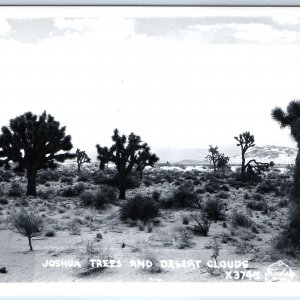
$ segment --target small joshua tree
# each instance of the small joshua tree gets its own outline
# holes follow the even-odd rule
[[[36,179],[38,170],[57,167],[55,161],[63,162],[66,159],[74,158],[74,154],[67,152],[72,149],[71,136],[65,134],[66,127],[60,127],[60,123],[55,121],[53,117],[45,112],[38,117],[30,112],[29,112],[10,120],[9,127],[2,127],[2,133],[0,136],[0,159],[0,164],[9,167],[11,161],[17,164],[16,170],[26,170],[27,176],[27,195],[36,195]]]
[[[218,147],[219,146],[212,147],[214,146],[210,145],[208,150],[210,154],[206,157],[213,165],[213,168],[215,172],[217,169],[221,169],[224,168],[229,161],[229,157],[225,156],[224,154],[219,152]]]
[[[100,147],[100,145],[96,145],[97,150],[98,154],[97,158],[100,162],[100,166],[99,167],[101,171],[104,171],[106,165],[110,160],[111,156],[110,149],[109,151],[108,147]]]
[[[155,154],[150,153],[150,147],[145,144],[143,149],[140,151],[138,151],[138,153],[136,163],[136,170],[139,174],[141,179],[143,175],[143,171],[147,166],[154,167],[155,163],[156,163],[160,160],[159,159]]]
[[[85,163],[90,163],[91,161],[91,160],[88,156],[85,151],[80,151],[82,150],[78,149],[76,151],[77,164],[78,168],[78,173],[80,173],[81,166]]]
[[[32,243],[32,237],[34,237],[40,235],[43,230],[43,220],[36,214],[32,212],[28,213],[27,211],[23,209],[15,215],[10,218],[9,223],[9,229],[24,236],[28,238],[29,246],[31,251],[33,250]]]
[[[129,175],[135,167],[141,166],[148,165],[149,161],[150,149],[147,144],[142,142],[141,137],[132,133],[127,137],[124,135],[120,135],[118,129],[115,129],[112,137],[113,145],[109,149],[106,147],[101,147],[100,145],[96,145],[98,153],[98,159],[102,162],[100,157],[103,157],[102,154],[107,154],[105,162],[112,162],[114,163],[119,174],[119,199],[125,199],[126,195],[126,187],[127,179]],[[149,155],[144,155],[145,153],[149,152]],[[155,162],[151,162],[152,167]],[[156,161],[156,155],[155,158]]]
[[[239,137],[234,137],[238,142],[237,146],[240,146],[241,148],[242,159],[241,172],[241,177],[244,178],[245,178],[245,172],[247,167],[246,164],[245,155],[248,149],[255,146],[255,142],[254,135],[251,135],[250,132],[246,131],[238,136]]]

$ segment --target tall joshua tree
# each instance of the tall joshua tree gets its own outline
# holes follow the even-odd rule
[[[0,138],[0,165],[9,167],[11,162],[17,163],[16,169],[21,170],[26,170],[27,178],[27,195],[36,195],[36,179],[38,170],[57,167],[56,161],[62,162],[67,159],[74,158],[74,154],[67,152],[72,149],[71,136],[65,134],[66,127],[60,127],[60,123],[58,122],[50,115],[45,112],[38,117],[30,112],[28,112],[10,120],[9,126],[2,127]]]
[[[106,147],[102,147],[99,145],[96,146],[100,158],[103,153],[109,154],[107,161],[114,163],[119,174],[119,199],[126,199],[126,188],[127,178],[134,168],[134,167],[143,166],[149,162],[149,155],[144,156],[146,151],[151,151],[147,144],[142,142],[141,137],[132,133],[127,137],[124,135],[120,135],[118,129],[115,129],[112,137],[113,145],[109,149]],[[155,162],[151,163],[152,167]]]
[[[78,170],[78,173],[80,173],[81,167],[84,163],[89,163],[91,162],[91,158],[89,158],[85,151],[80,151],[82,150],[78,149],[76,151],[76,158]]]
[[[245,157],[245,155],[248,149],[255,146],[255,142],[254,135],[251,135],[250,132],[247,131],[243,133],[236,137],[234,137],[238,142],[237,146],[240,146],[241,148],[242,159],[241,172],[241,177],[244,178],[245,178],[245,172],[247,167]]]
[[[292,200],[295,202],[300,204],[300,100],[293,100],[288,105],[285,113],[281,108],[277,107],[273,109],[271,114],[273,119],[279,123],[282,129],[283,128],[289,127],[292,138],[296,141],[297,145],[298,151],[295,164],[294,178],[293,191],[293,195]]]
[[[272,118],[280,124],[281,128],[289,127],[292,138],[296,141],[297,145],[298,151],[295,164],[295,168],[293,176],[293,187],[291,195],[290,212],[290,223],[288,228],[284,231],[282,235],[284,243],[282,244],[285,246],[291,245],[296,247],[296,248],[300,249],[300,183],[300,100],[294,100],[289,103],[285,113],[281,108],[277,107],[273,109],[271,114]]]

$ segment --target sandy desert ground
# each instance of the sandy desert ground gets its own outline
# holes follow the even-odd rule
[[[87,192],[94,193],[105,185],[100,181],[113,175],[113,170],[107,170],[105,174],[100,175],[96,165],[86,166],[79,177],[74,166],[68,164],[55,171],[41,171],[38,180],[38,197],[25,197],[26,180],[24,176],[11,177],[3,171],[0,186],[0,267],[6,267],[7,273],[0,274],[0,282],[38,282],[101,281],[105,282],[138,281],[178,281],[182,282],[217,281],[264,281],[267,270],[271,264],[281,260],[292,268],[295,273],[293,280],[300,280],[300,264],[299,257],[276,251],[273,242],[288,221],[288,190],[291,180],[291,173],[289,169],[274,169],[266,174],[260,182],[254,184],[239,182],[235,179],[235,173],[231,171],[216,174],[211,170],[205,170],[156,168],[146,171],[142,180],[127,190],[127,200],[137,195],[150,196],[159,205],[159,215],[144,222],[137,220],[120,220],[120,210],[126,200],[115,199],[99,208],[84,203],[82,194]],[[29,251],[27,238],[8,229],[9,218],[22,208],[38,213],[44,221],[44,229],[41,235],[33,239],[33,251]],[[120,261],[121,267],[115,265],[106,268],[88,269],[86,273],[76,266],[64,268],[52,267],[42,267],[46,260],[69,260],[78,261],[83,265],[91,258],[107,259]],[[200,235],[195,232],[194,214],[207,210],[207,202],[216,201],[221,204],[222,214],[218,220],[211,219],[211,225],[207,236]],[[238,279],[225,277],[229,268],[210,268],[206,266],[207,262],[215,261],[219,262],[248,261],[249,265],[245,270],[250,272],[243,278],[241,271]],[[200,267],[175,268],[171,265],[162,268],[159,264],[160,260],[181,262],[189,260],[201,261]],[[180,187],[195,201],[196,205],[179,205],[173,202]],[[150,268],[135,268],[130,265],[130,260],[149,260],[155,265]],[[242,214],[246,219],[246,223],[234,222],[234,214]]]

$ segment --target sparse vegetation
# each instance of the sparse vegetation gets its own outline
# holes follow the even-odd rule
[[[32,237],[34,237],[40,235],[43,229],[44,224],[43,221],[40,216],[33,212],[28,213],[25,209],[22,209],[22,210],[18,212],[13,216],[10,217],[9,222],[9,229],[24,236],[28,238],[29,246],[31,251],[33,250],[32,243]]]
[[[139,220],[146,221],[153,218],[157,217],[159,212],[158,207],[156,203],[152,198],[140,195],[136,195],[136,196],[127,200],[123,205],[120,211],[120,216],[121,220],[131,219],[132,220]]]

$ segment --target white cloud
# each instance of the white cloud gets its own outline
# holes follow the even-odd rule
[[[2,85],[0,96],[4,104],[0,113],[0,124],[6,124],[9,118],[28,110],[39,113],[46,109],[50,112],[67,127],[68,133],[72,134],[75,146],[93,150],[96,143],[109,144],[113,128],[119,127],[121,131],[126,133],[133,131],[139,134],[151,145],[159,146],[163,145],[185,147],[205,147],[210,144],[230,144],[234,142],[233,136],[244,130],[251,130],[257,138],[258,144],[290,144],[287,132],[281,131],[277,125],[270,117],[270,110],[276,105],[284,106],[292,99],[300,96],[300,88],[298,82],[300,75],[299,45],[283,45],[273,42],[269,44],[204,44],[189,32],[189,38],[182,40],[171,37],[150,37],[133,34],[131,20],[120,19],[116,22],[103,21],[105,26],[94,20],[58,21],[60,28],[89,28],[85,34],[71,33],[63,37],[55,37],[33,45],[0,40],[0,81]],[[261,33],[262,28],[258,26],[237,26],[250,41],[256,32],[258,41],[262,40],[265,33]]]

